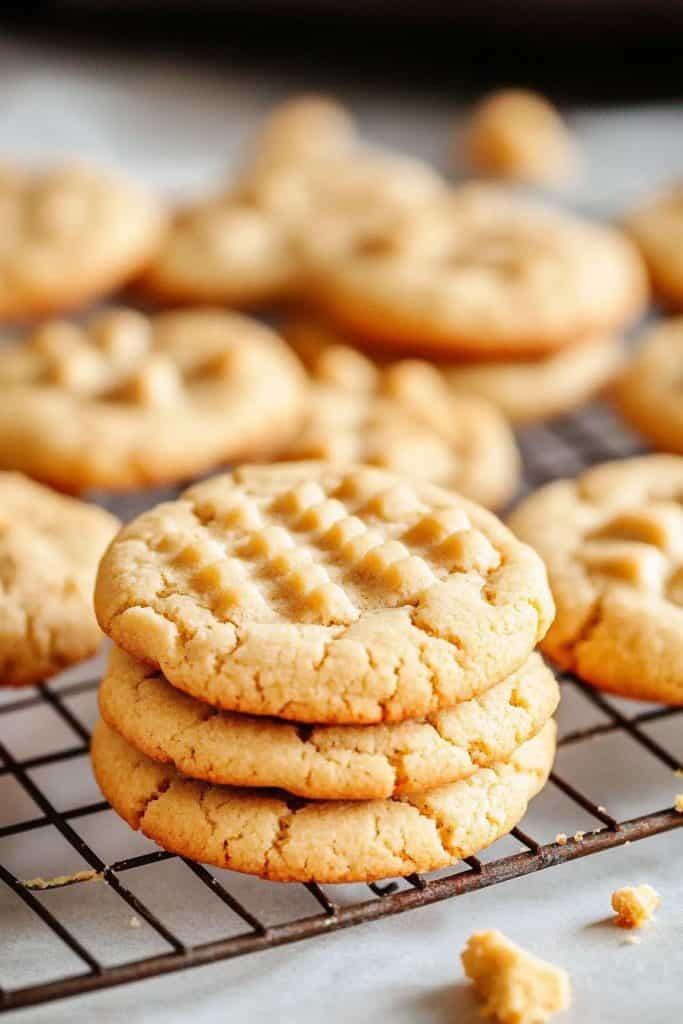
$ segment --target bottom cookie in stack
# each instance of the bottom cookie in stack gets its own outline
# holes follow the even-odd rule
[[[101,720],[94,735],[92,755],[96,777],[105,796],[127,822],[166,849],[197,860],[280,881],[355,882],[433,870],[470,856],[510,831],[524,815],[529,800],[542,788],[550,771],[555,748],[555,725],[551,718],[560,697],[555,679],[536,653],[508,679],[475,698],[416,722],[363,726],[313,726],[220,711],[174,689],[159,672],[114,649],[100,692]]]

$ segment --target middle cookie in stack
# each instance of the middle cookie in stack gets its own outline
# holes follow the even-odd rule
[[[123,651],[115,649],[100,693],[103,717],[92,746],[97,779],[114,808],[131,824],[165,847],[193,858],[279,880],[335,882],[364,880],[437,868],[474,853],[514,827],[548,775],[554,750],[555,681],[531,650],[550,625],[552,606],[542,562],[490,514],[453,494],[379,470],[306,463],[247,468],[194,486],[179,499],[144,514],[122,531],[102,561],[95,598],[99,621]]]

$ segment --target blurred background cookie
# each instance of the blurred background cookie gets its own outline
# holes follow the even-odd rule
[[[627,421],[656,447],[664,450],[683,454],[683,317],[662,321],[645,333],[641,346],[620,377],[613,392],[619,409]]]
[[[463,135],[460,131],[455,135],[458,152],[462,147],[467,162],[474,174],[521,182],[554,186],[565,186],[577,176],[579,164],[578,149],[560,114],[546,98],[535,92],[519,89],[508,89],[495,92],[483,98],[472,111]]]
[[[620,231],[522,200],[496,186],[469,185],[420,208],[419,216],[389,214],[381,225],[372,217],[365,230],[355,231],[349,241],[330,250],[315,265],[315,304],[330,318],[378,347],[437,355],[441,358],[504,359],[539,357],[597,335],[618,331],[643,312],[647,299],[646,275],[636,248]]]
[[[151,318],[133,310],[119,309],[94,315],[84,325],[63,321],[48,322],[29,337],[0,349],[0,467],[19,470],[67,491],[134,488],[192,477],[226,461],[277,452],[300,422],[304,374],[285,343],[268,327],[236,314],[212,310],[169,313]]]
[[[158,245],[165,218],[158,202],[139,186],[110,173],[76,163],[35,172],[7,165],[0,166],[0,320],[27,320],[81,306],[119,289],[142,271]]]
[[[683,309],[683,185],[679,184],[658,192],[627,215],[625,226],[639,247],[649,270],[654,291],[666,304],[677,310]]]
[[[489,507],[498,507],[512,497],[519,481],[520,458],[512,432],[502,415],[486,401],[450,388],[443,374],[428,363],[418,360],[400,360],[380,365],[349,346],[337,342],[338,335],[315,320],[297,316],[284,327],[287,336],[312,376],[304,422],[299,433],[283,452],[282,458],[358,462],[376,465],[451,488]]]
[[[623,345],[617,337],[588,339],[541,359],[476,362],[454,359],[431,363],[433,371],[440,376],[445,394],[449,395],[455,408],[464,395],[475,395],[491,403],[513,424],[525,424],[550,418],[578,408],[601,390],[613,377],[624,360]],[[358,338],[314,315],[299,314],[288,317],[282,328],[285,336],[314,377],[324,382],[356,390],[386,390],[401,399],[401,389],[396,386],[403,375],[402,366],[427,365],[422,361],[392,357],[390,352],[357,347],[360,343]],[[428,411],[432,405],[428,403],[423,408]]]
[[[117,519],[102,509],[59,495],[19,474],[0,472],[0,665],[0,685],[15,686],[35,684],[95,654],[104,641],[92,609],[92,593],[98,561],[120,525]]]

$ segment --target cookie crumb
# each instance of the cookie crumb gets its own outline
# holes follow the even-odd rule
[[[680,793],[675,796],[674,807],[675,811],[679,813],[683,813],[683,793]]]
[[[606,815],[607,811],[606,807],[602,805],[598,805],[597,810],[601,813]]]
[[[58,888],[78,883],[101,879],[103,874],[92,869],[84,870],[68,875],[60,875],[50,879],[46,879],[39,877],[25,880],[21,880],[21,884],[25,889],[41,891],[54,888]]]
[[[568,840],[568,837],[566,833],[558,833],[555,838],[555,842],[559,845],[563,846],[567,844]]]
[[[654,888],[648,884],[644,884],[634,887],[624,887],[614,892],[611,898],[611,905],[617,916],[615,922],[619,926],[627,929],[644,927],[650,922],[656,909],[660,906],[661,900]]]
[[[642,937],[632,934],[628,934],[624,938],[620,944],[623,945],[636,945],[642,943]]]
[[[584,839],[585,833],[583,830],[577,830],[574,834],[573,838],[576,842],[580,842]]]
[[[469,939],[461,957],[467,977],[473,981],[476,991],[483,1001],[482,1016],[495,1018],[502,1024],[544,1024],[556,1013],[570,1006],[570,984],[567,972],[527,952],[504,936],[500,931],[493,929],[473,934]]]
[[[130,917],[128,924],[130,928],[137,929],[141,927],[141,920],[136,916],[134,915]]]
[[[676,768],[673,773],[675,777],[683,777],[683,768]]]

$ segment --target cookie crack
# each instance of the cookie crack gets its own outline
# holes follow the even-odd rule
[[[151,805],[158,800],[171,788],[173,781],[172,776],[168,775],[163,777],[155,787],[152,792],[145,796],[142,808],[136,813],[136,822],[134,828],[144,831],[144,825],[146,816]],[[135,773],[131,771],[131,776]]]

